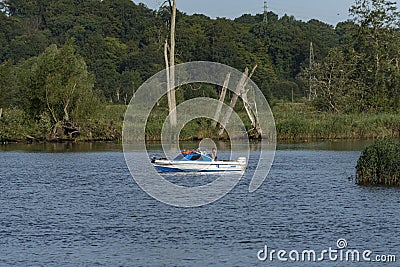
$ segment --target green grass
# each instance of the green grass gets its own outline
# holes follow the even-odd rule
[[[213,129],[211,126],[211,120],[205,119],[195,119],[195,120],[188,122],[184,127],[180,133],[179,139],[187,141],[196,140],[200,140],[204,138],[213,138],[217,137],[217,129]],[[146,140],[156,141],[160,140],[163,125],[168,114],[168,108],[154,108],[150,114],[148,122],[146,126]]]
[[[383,113],[379,114],[340,114],[319,112],[312,107],[302,104],[278,104],[274,106],[273,112],[275,117],[278,138],[279,140],[292,141],[326,139],[372,139],[388,137],[400,137],[400,115]]]
[[[373,144],[365,149],[359,159],[356,167],[357,173],[356,182],[360,185],[373,185],[396,186],[400,186],[400,142],[396,142],[388,139],[378,140]]]
[[[276,103],[273,108],[278,138],[278,140],[284,142],[343,139],[373,139],[389,137],[400,138],[400,115],[383,113],[379,114],[339,114],[319,112],[309,105],[302,103]],[[126,106],[122,105],[108,105],[93,118],[81,123],[81,132],[74,141],[121,141],[122,135],[122,129]],[[37,121],[31,119],[21,110],[5,109],[0,120],[0,141],[4,142],[11,141],[24,141],[33,137],[38,140],[49,140],[49,133],[51,126],[45,117]],[[217,138],[218,129],[212,128],[210,120],[197,119],[186,124],[180,135],[180,140],[193,140],[205,138]],[[160,141],[161,130],[168,113],[167,107],[155,107],[151,113],[146,128],[146,140]],[[242,119],[246,127],[250,130],[250,123],[244,109],[239,107],[236,111]]]

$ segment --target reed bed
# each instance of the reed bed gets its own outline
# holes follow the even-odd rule
[[[356,183],[359,185],[373,185],[396,186],[400,186],[400,142],[389,139],[384,139],[382,140],[378,140],[373,144],[365,149],[362,153],[358,161],[356,168]]]
[[[272,108],[275,119],[278,141],[285,142],[344,139],[374,139],[390,137],[395,138],[400,138],[400,115],[385,113],[373,114],[369,113],[363,114],[337,114],[317,111],[310,105],[303,103],[277,103]],[[49,118],[43,117],[38,121],[30,119],[24,112],[17,110],[5,109],[0,120],[0,141],[4,142],[11,141],[25,141],[29,135],[38,140],[48,141],[48,134],[51,130]],[[109,105],[93,119],[82,123],[82,131],[75,141],[106,140],[121,141],[122,129],[126,106],[120,105]],[[194,120],[186,125],[179,136],[183,140],[192,140],[206,138],[218,138],[218,129],[212,128],[210,121]],[[156,141],[161,139],[161,132],[162,126],[168,114],[168,109],[164,107],[155,107],[151,113],[146,126],[146,139]],[[236,110],[247,128],[251,129],[250,122],[243,107]]]
[[[284,103],[276,105],[273,109],[276,123],[278,139],[282,141],[308,141],[326,139],[326,140],[339,139],[374,139],[390,137],[393,138],[400,138],[400,114],[394,114],[385,113],[375,114],[368,113],[354,114],[342,114],[322,112],[318,112],[310,106],[303,104],[293,104]]]

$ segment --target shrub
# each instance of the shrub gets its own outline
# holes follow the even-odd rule
[[[400,186],[400,143],[389,139],[385,139],[383,140],[379,140],[365,149],[359,159],[356,167],[357,173],[356,183],[360,185],[377,185],[396,186]]]

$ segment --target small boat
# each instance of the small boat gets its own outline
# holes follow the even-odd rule
[[[170,160],[163,158],[158,158],[154,157],[150,160],[155,168],[156,168],[158,172],[215,172],[244,172],[247,166],[247,162],[245,157],[240,157],[234,161],[230,161],[214,160],[212,156],[203,151],[197,150],[190,150],[188,151],[183,151],[172,160]]]

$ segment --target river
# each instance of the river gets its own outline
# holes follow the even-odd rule
[[[249,178],[245,176],[233,191],[217,202],[198,208],[175,208],[154,200],[139,188],[130,175],[120,146],[111,144],[82,144],[0,145],[0,266],[273,266],[365,266],[366,262],[346,262],[339,258],[330,260],[326,253],[324,260],[319,262],[301,260],[302,250],[315,250],[318,258],[322,250],[337,249],[337,241],[344,238],[347,243],[346,248],[361,251],[370,250],[372,254],[366,259],[377,260],[376,256],[396,256],[400,262],[400,190],[396,188],[356,186],[354,180],[355,166],[361,151],[368,142],[341,142],[300,143],[279,145],[271,172],[261,187],[254,193],[248,193]],[[280,261],[276,254],[262,262],[266,245],[267,252],[283,250],[287,252]],[[289,251],[299,251],[300,260],[289,258]],[[398,266],[398,263],[386,263],[385,266]],[[157,153],[159,148],[155,145],[152,152]]]

